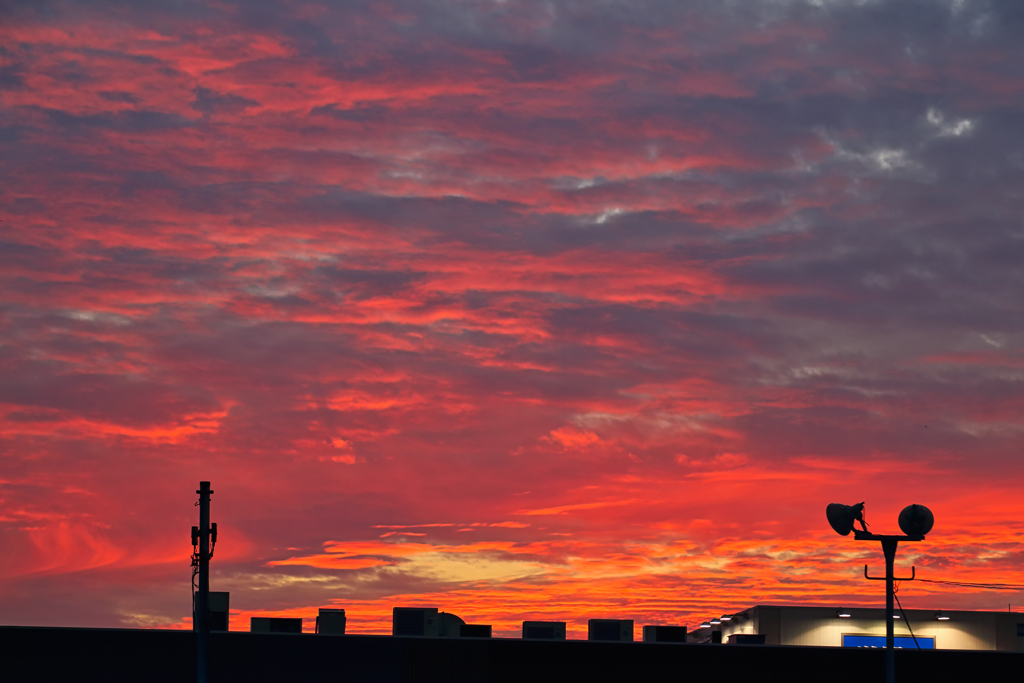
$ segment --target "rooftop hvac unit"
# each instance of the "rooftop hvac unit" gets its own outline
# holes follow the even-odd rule
[[[437,637],[439,633],[440,620],[437,608],[420,608],[394,607],[393,612],[393,636],[414,636]]]
[[[211,591],[208,598],[209,622],[211,632],[227,632],[229,629],[229,592],[215,592]]]
[[[492,638],[492,625],[463,624],[460,629],[460,636],[464,638]]]
[[[566,622],[523,621],[523,639],[529,639],[562,640],[566,640]]]
[[[323,635],[344,635],[346,626],[346,615],[344,609],[326,608],[320,608],[316,620],[315,633]]]
[[[588,620],[588,640],[597,641],[629,642],[633,642],[633,620],[593,619]]]
[[[440,612],[438,616],[438,637],[457,638],[461,636],[461,628],[466,623],[458,616],[450,613]]]
[[[255,633],[283,633],[302,634],[302,618],[262,617],[252,617],[250,621],[250,632]]]
[[[682,643],[686,642],[687,636],[687,628],[684,626],[673,626],[649,625],[643,627],[643,642],[666,643]]]

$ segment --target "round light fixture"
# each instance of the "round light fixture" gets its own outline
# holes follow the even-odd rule
[[[838,610],[837,616],[840,618],[848,618],[852,617],[848,610],[842,608]]]
[[[711,624],[707,622],[704,622],[700,624],[699,628],[701,629],[710,628]]]
[[[720,617],[720,621],[725,622],[731,621],[733,616],[729,615],[724,615]]]
[[[899,515],[898,520],[899,527],[905,534],[913,536],[923,536],[927,534],[932,530],[934,523],[934,517],[932,512],[925,506],[916,504],[912,504],[903,509]]]
[[[950,617],[946,615],[943,614],[942,611],[939,611],[936,616],[936,619],[940,621],[945,621],[950,619]]]
[[[710,624],[713,625],[717,625],[721,624],[721,620],[716,618],[714,618],[710,620]]]

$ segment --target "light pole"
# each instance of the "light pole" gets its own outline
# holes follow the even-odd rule
[[[924,506],[915,504],[906,507],[899,515],[898,523],[905,535],[880,535],[869,532],[863,516],[864,502],[852,506],[837,504],[827,505],[826,515],[830,525],[840,535],[847,536],[853,530],[855,540],[880,541],[886,563],[886,650],[886,683],[895,683],[894,632],[894,580],[914,580],[917,571],[912,567],[912,577],[894,577],[894,560],[899,541],[923,541],[934,525],[934,517],[930,510]],[[865,564],[865,578],[872,580],[883,580],[883,577],[870,577]],[[855,522],[861,523],[861,529],[854,529]]]

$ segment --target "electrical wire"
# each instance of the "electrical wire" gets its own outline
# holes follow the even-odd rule
[[[1024,585],[1016,584],[980,583],[963,582],[943,580],[936,580],[917,578],[915,580],[924,582],[970,588],[975,588],[993,590],[1013,590],[1017,591],[1024,590]]]
[[[912,628],[910,621],[902,607],[898,597],[900,583],[898,580],[895,584],[893,591],[893,596],[896,600],[898,607],[911,635],[918,650],[921,649]]]
[[[939,584],[970,588],[975,588],[991,590],[1012,590],[1017,591],[1024,590],[1024,585],[1016,584],[989,584],[926,579],[916,578],[913,580]],[[901,583],[897,580],[894,587],[893,594],[902,616],[905,621],[916,646],[921,649],[914,633],[910,622],[898,598],[898,591]]]

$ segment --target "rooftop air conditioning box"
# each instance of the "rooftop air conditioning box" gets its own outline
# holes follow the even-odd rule
[[[346,626],[346,615],[344,609],[324,608],[320,608],[316,621],[315,633],[323,635],[344,635]]]
[[[649,625],[643,627],[643,642],[666,643],[685,643],[687,639],[687,628],[684,626],[673,626]]]
[[[523,639],[529,639],[562,640],[566,640],[566,622],[523,621]]]
[[[633,620],[595,619],[588,620],[588,640],[595,641],[628,642],[633,642],[633,630],[634,624]]]
[[[439,637],[439,621],[438,608],[418,608],[397,607],[393,608],[393,636],[412,636]]]
[[[252,617],[250,623],[250,632],[255,633],[279,633],[302,634],[302,618],[258,617]]]
[[[468,624],[462,624],[460,631],[460,637],[467,638],[492,638],[492,625]]]

